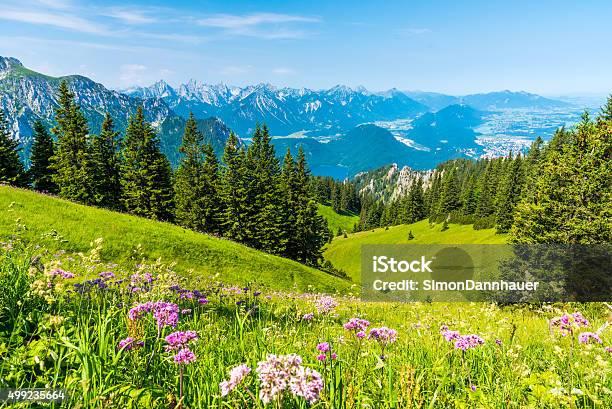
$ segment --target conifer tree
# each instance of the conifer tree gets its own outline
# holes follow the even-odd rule
[[[322,248],[326,241],[329,233],[326,220],[318,214],[318,207],[315,200],[310,196],[307,187],[310,176],[310,172],[307,166],[305,155],[302,147],[299,147],[296,161],[296,167],[295,177],[296,195],[298,202],[296,222],[295,230],[297,239],[300,244],[298,253],[295,259],[309,265],[317,266],[321,258]]]
[[[51,159],[54,155],[54,142],[44,125],[39,119],[34,124],[34,141],[32,147],[30,160],[31,164],[28,171],[30,180],[33,188],[39,192],[57,193],[57,187],[53,180],[53,176],[54,172],[51,168]]]
[[[414,223],[423,219],[426,217],[426,213],[424,200],[423,189],[423,181],[421,177],[418,177],[412,184],[409,192],[407,198],[408,207],[407,214],[407,223]]]
[[[120,164],[120,149],[119,132],[115,131],[114,127],[114,123],[109,113],[106,113],[102,126],[101,131],[99,135],[94,135],[92,139],[92,159],[94,167],[95,177],[95,203],[100,206],[118,210],[122,209],[121,197]]]
[[[520,243],[612,243],[612,185],[609,178],[612,172],[612,121],[608,119],[605,109],[594,123],[586,113],[574,131],[558,131],[545,149],[532,195],[527,196],[517,207],[511,232],[511,240]]]
[[[149,123],[145,120],[143,110],[140,106],[136,113],[130,119],[123,143],[121,154],[122,161],[121,170],[122,203],[125,209],[130,213],[159,220],[172,220],[173,191],[171,182],[172,172],[168,159],[161,153],[157,136]]]
[[[181,162],[176,172],[174,185],[175,197],[175,216],[177,224],[199,231],[219,234],[221,219],[218,190],[218,163],[211,144],[205,144],[203,135],[197,128],[197,123],[192,112],[186,124],[180,151],[183,155]]]
[[[87,204],[94,204],[95,197],[94,168],[91,156],[91,150],[88,125],[84,114],[74,100],[74,95],[68,88],[67,81],[62,81],[59,88],[58,107],[55,113],[56,126],[52,130],[57,139],[56,149],[52,158],[53,180],[58,187],[59,195],[64,198]]]
[[[282,254],[285,248],[287,238],[283,228],[284,220],[282,202],[279,187],[280,166],[273,147],[267,125],[262,127],[257,126],[252,142],[247,151],[247,171],[249,175],[249,189],[247,196],[251,199],[249,203],[251,217],[247,220],[247,234],[251,246],[274,254]],[[303,187],[307,189],[307,182]]]
[[[11,137],[8,122],[5,118],[3,110],[0,107],[0,183],[5,183],[16,186],[24,186],[26,183],[26,176],[23,165],[19,157],[19,143]]]
[[[246,237],[245,220],[249,216],[247,213],[247,178],[245,170],[245,151],[239,145],[238,137],[232,132],[226,142],[222,160],[224,164],[221,174],[221,190],[220,192],[224,207],[223,209],[222,228],[225,236],[235,241],[244,242]]]
[[[494,213],[494,199],[495,191],[494,187],[495,185],[494,180],[496,176],[494,160],[488,160],[485,171],[481,175],[478,181],[478,203],[476,207],[476,215],[481,218],[489,216]]]
[[[297,236],[296,224],[297,214],[299,207],[299,189],[296,185],[296,165],[292,156],[289,147],[283,159],[282,169],[280,177],[280,189],[284,204],[283,214],[284,218],[284,226],[286,234],[286,239],[284,255],[289,258],[295,259],[298,255],[300,242]]]
[[[510,163],[500,184],[496,201],[496,224],[498,233],[505,233],[509,231],[513,223],[515,207],[521,198],[525,181],[524,176],[524,171],[523,160],[519,154],[515,159],[509,158]]]
[[[458,183],[455,174],[456,176],[455,169],[447,172],[443,179],[442,183],[442,187],[441,200],[440,210],[442,214],[447,215],[460,207],[460,196]]]
[[[611,122],[612,120],[612,95],[610,95],[607,100],[605,105],[602,107],[601,112],[598,118],[599,123],[600,122]]]

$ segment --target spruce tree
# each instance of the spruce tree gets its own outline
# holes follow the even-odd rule
[[[598,121],[601,122],[611,122],[612,120],[612,95],[610,95],[607,100],[606,104],[602,107],[600,115],[598,117]]]
[[[91,156],[91,150],[88,125],[84,115],[74,99],[74,95],[68,88],[66,81],[62,81],[59,88],[58,107],[55,112],[55,120],[57,124],[52,130],[57,139],[56,149],[52,158],[53,180],[57,187],[61,197],[87,204],[94,204],[95,197],[94,168]]]
[[[407,212],[407,223],[414,223],[423,219],[426,217],[426,213],[424,200],[423,187],[423,179],[419,176],[412,184],[409,192],[407,198],[407,203],[408,207]]]
[[[511,232],[511,241],[521,243],[612,243],[612,185],[609,180],[612,172],[612,120],[607,119],[605,110],[594,123],[586,114],[574,130],[557,132],[545,149],[532,195],[527,196],[517,207]]]
[[[173,191],[171,182],[172,170],[167,157],[161,153],[157,136],[150,124],[145,121],[143,110],[140,106],[135,114],[130,118],[128,127],[126,131],[121,153],[122,162],[121,169],[122,204],[127,211],[133,214],[159,220],[172,220]]]
[[[245,219],[250,216],[247,213],[247,179],[245,169],[245,151],[239,145],[238,137],[232,132],[226,142],[224,153],[222,159],[224,166],[221,172],[221,188],[220,193],[223,203],[222,229],[225,236],[233,240],[240,242],[244,242],[246,238],[245,223]]]
[[[120,149],[119,132],[115,131],[114,127],[114,123],[109,113],[106,113],[102,126],[101,131],[99,135],[94,135],[92,139],[92,159],[95,171],[95,203],[100,206],[112,209],[118,210],[122,209],[120,171],[121,167],[120,158]]]
[[[496,202],[496,224],[498,233],[507,233],[513,224],[515,207],[521,198],[525,181],[523,161],[519,154],[515,159],[510,158],[510,164],[501,182],[498,190],[498,194]]]
[[[494,181],[496,176],[495,167],[495,163],[492,159],[487,161],[487,165],[485,170],[481,175],[478,181],[477,190],[478,188],[478,203],[476,207],[476,216],[483,218],[491,215],[494,211],[494,207],[495,185]]]
[[[296,166],[289,148],[288,148],[283,160],[283,164],[280,179],[280,188],[284,204],[283,214],[285,222],[284,224],[286,235],[286,239],[284,255],[289,258],[295,259],[298,255],[300,243],[296,228],[296,219],[299,206],[298,187],[296,184]]]
[[[440,210],[442,214],[447,215],[453,211],[457,210],[461,204],[460,199],[460,195],[458,183],[456,176],[455,170],[451,170],[443,177]]]
[[[186,123],[180,151],[183,155],[175,176],[174,190],[175,194],[175,217],[178,224],[197,231],[220,234],[220,213],[217,181],[218,163],[212,147],[204,142],[203,134],[197,129],[197,123],[192,113]]]
[[[247,222],[247,237],[251,246],[273,254],[280,254],[284,252],[287,239],[283,226],[284,220],[282,199],[279,188],[280,166],[274,150],[268,128],[264,124],[261,128],[257,126],[252,142],[247,151],[246,166],[249,182],[247,195],[249,199],[250,216]],[[303,187],[307,190],[307,182]]]
[[[3,110],[0,107],[0,183],[5,183],[16,186],[24,186],[26,183],[26,176],[23,165],[19,157],[19,143],[11,137],[8,122],[5,118]]]
[[[34,124],[34,141],[32,147],[30,161],[31,165],[28,171],[32,187],[37,191],[51,193],[57,193],[57,187],[53,180],[54,171],[51,167],[51,159],[54,155],[54,142],[44,125],[39,119]]]
[[[295,259],[309,265],[317,266],[321,258],[322,252],[322,248],[327,240],[328,229],[326,220],[318,214],[318,207],[315,200],[310,196],[307,187],[310,178],[310,174],[303,149],[300,146],[296,159],[295,186],[298,205],[296,209],[297,213],[295,230],[296,238],[299,244],[299,250]]]

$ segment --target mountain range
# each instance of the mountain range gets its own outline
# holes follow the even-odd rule
[[[289,148],[304,146],[315,174],[343,177],[391,163],[425,170],[448,158],[474,155],[476,133],[472,130],[478,124],[486,110],[526,108],[533,109],[552,109],[562,107],[568,103],[523,92],[504,91],[485,94],[475,94],[460,97],[430,92],[404,92],[394,89],[383,92],[371,92],[362,87],[352,88],[341,85],[322,90],[302,88],[278,88],[266,83],[241,87],[222,84],[212,85],[193,80],[174,88],[162,80],[148,87],[137,87],[121,91],[112,90],[84,76],[76,75],[53,77],[28,69],[16,58],[0,57],[0,109],[4,110],[14,135],[23,145],[22,157],[27,158],[32,142],[32,125],[39,119],[50,129],[53,125],[59,84],[65,79],[89,121],[92,134],[99,132],[104,113],[109,112],[114,119],[118,130],[125,131],[130,116],[143,104],[147,120],[151,122],[160,136],[162,150],[175,166],[179,159],[178,149],[187,115],[192,111],[198,120],[198,126],[217,153],[221,153],[231,129],[247,142],[256,123],[266,123],[272,133],[279,157]],[[410,125],[400,134],[384,126],[399,120],[407,121]]]
[[[13,134],[19,139],[23,148],[23,156],[27,159],[32,142],[32,128],[35,121],[40,120],[50,129],[54,124],[54,111],[57,106],[57,97],[59,85],[65,79],[88,120],[92,134],[99,132],[106,111],[113,117],[117,129],[122,130],[126,129],[130,115],[134,114],[138,106],[143,105],[146,119],[153,124],[160,136],[162,150],[175,164],[178,160],[178,151],[186,119],[178,115],[160,98],[136,98],[116,91],[110,90],[86,77],[78,75],[59,77],[48,76],[31,70],[23,66],[20,61],[14,58],[0,57],[0,109],[4,110]],[[204,134],[206,140],[212,144],[217,152],[221,153],[230,131],[220,119],[211,117],[198,120],[198,127]]]
[[[123,90],[125,94],[142,98],[155,98],[163,100],[167,105],[180,115],[185,116],[192,112],[198,117],[216,116],[222,119],[231,128],[243,137],[251,134],[256,122],[266,123],[275,135],[284,135],[303,130],[309,130],[324,134],[332,133],[354,127],[364,122],[392,120],[399,118],[414,117],[429,110],[428,107],[412,99],[405,94],[394,89],[383,93],[372,93],[361,87],[354,89],[341,85],[325,90],[316,91],[311,89],[279,88],[264,83],[241,88],[222,84],[210,85],[194,80],[175,88],[163,81],[159,81],[149,87],[140,87]]]

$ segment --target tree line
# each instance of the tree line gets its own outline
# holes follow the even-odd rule
[[[112,118],[107,112],[99,134],[91,136],[87,120],[65,81],[59,87],[58,106],[55,112],[55,125],[50,134],[40,120],[35,123],[30,168],[26,171],[20,159],[18,142],[12,139],[7,123],[0,109],[0,182],[53,194],[83,204],[107,208],[157,220],[172,222],[190,229],[227,238],[266,252],[287,257],[312,266],[320,265],[322,247],[330,238],[326,220],[317,214],[317,203],[309,188],[311,176],[302,149],[294,159],[289,149],[282,162],[277,159],[268,129],[265,125],[256,127],[251,144],[246,149],[232,132],[228,138],[221,162],[216,156],[211,145],[206,143],[193,115],[187,119],[180,149],[181,160],[175,172],[160,148],[160,142],[152,125],[146,121],[141,107],[131,116],[123,138],[115,128]]]
[[[338,214],[349,213],[359,214],[361,207],[361,199],[356,186],[352,181],[346,180],[341,181],[330,177],[316,176],[311,179],[310,185],[310,189],[315,198],[321,203],[330,206]]]

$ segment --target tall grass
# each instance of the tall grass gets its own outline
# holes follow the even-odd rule
[[[164,264],[135,262],[131,269],[113,269],[116,278],[84,282],[82,278],[96,276],[112,267],[98,260],[99,248],[73,259],[14,241],[3,245],[0,255],[0,388],[44,387],[66,389],[69,398],[52,407],[115,408],[179,407],[188,408],[302,408],[311,407],[327,408],[484,407],[488,408],[557,407],[612,407],[611,354],[603,348],[610,345],[610,333],[601,333],[604,344],[582,344],[549,330],[549,318],[580,309],[590,321],[590,331],[594,331],[606,320],[605,305],[555,305],[503,308],[489,304],[381,304],[364,303],[349,297],[336,297],[329,308],[322,308],[329,299],[319,294],[302,294],[225,286],[219,282],[185,281]],[[283,355],[296,353],[303,358],[302,366],[320,372],[325,387],[312,405],[287,389],[266,406],[259,398],[262,386],[255,368],[270,354]],[[197,361],[183,366],[183,400],[179,399],[180,367],[173,360],[174,351],[166,351],[164,337],[175,331],[195,330],[200,338],[189,345]],[[159,328],[153,315],[145,314],[139,319],[129,319],[129,310],[140,303],[163,300],[177,305],[181,311],[177,325]],[[352,316],[369,320],[370,328],[385,326],[397,330],[397,341],[386,345],[342,328]],[[443,324],[463,334],[478,334],[486,343],[462,352],[439,333]],[[231,368],[243,362],[253,370],[228,396],[221,396],[219,383],[228,379]],[[118,348],[119,342],[130,336],[145,344],[130,350]],[[320,361],[317,344],[327,341],[331,348]],[[52,273],[59,270],[76,274],[76,278],[63,278]]]

